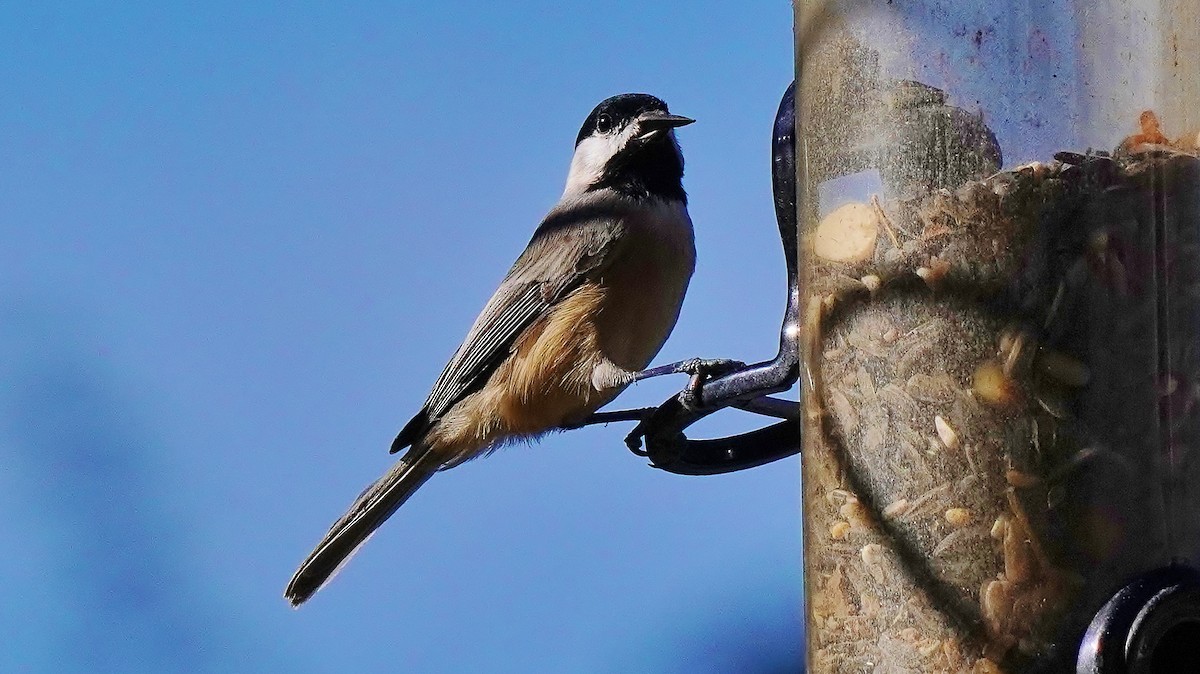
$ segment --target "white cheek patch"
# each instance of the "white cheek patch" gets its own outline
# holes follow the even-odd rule
[[[597,136],[593,135],[581,141],[576,148],[572,159],[565,190],[564,195],[581,193],[597,181],[602,174],[607,161],[613,156],[618,148],[614,147],[616,138],[609,136]]]
[[[616,134],[592,135],[580,142],[576,148],[571,164],[563,196],[583,193],[600,179],[608,163],[629,141],[636,130],[636,124],[629,124]]]

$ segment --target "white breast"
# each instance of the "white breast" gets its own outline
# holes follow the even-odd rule
[[[692,224],[682,203],[655,200],[643,214],[627,219],[627,241],[623,244],[621,259],[613,263],[601,281],[608,288],[605,304],[597,323],[600,350],[614,363],[628,370],[644,370],[666,340],[677,321],[687,287],[695,267],[695,251]]]

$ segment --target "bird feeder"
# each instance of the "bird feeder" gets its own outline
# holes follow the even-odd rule
[[[800,1],[797,7],[798,47],[797,117],[804,524],[808,671],[818,673],[1200,672],[1200,187],[1200,7],[1190,0],[1016,0],[997,2],[933,0]]]

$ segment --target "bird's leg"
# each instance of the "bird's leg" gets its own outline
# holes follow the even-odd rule
[[[640,381],[654,377],[679,373],[691,375],[688,386],[683,391],[684,400],[681,400],[688,409],[702,407],[702,387],[705,382],[746,367],[744,362],[728,359],[709,359],[693,358],[637,372],[632,381]]]
[[[606,359],[602,359],[595,367],[592,374],[592,385],[599,391],[625,387],[631,383],[652,377],[678,373],[691,374],[689,385],[681,395],[685,398],[685,403],[698,403],[700,390],[704,382],[712,378],[744,367],[743,363],[731,360],[694,358],[639,372],[626,370]],[[642,408],[594,413],[581,420],[561,424],[563,430],[574,430],[585,426],[624,421],[643,421],[653,414],[657,408]]]
[[[600,390],[663,375],[682,373],[691,375],[688,385],[680,395],[684,398],[683,403],[691,408],[699,408],[701,390],[705,381],[745,367],[743,362],[726,359],[708,359],[694,358],[637,372],[626,371],[608,361],[602,362],[593,372],[593,385]],[[644,421],[658,408],[639,408],[595,413],[580,421],[561,425],[564,430],[572,430],[586,426],[624,421]]]
[[[651,407],[593,413],[581,421],[561,425],[562,430],[575,430],[590,425],[595,425],[627,421],[641,421],[650,416],[657,408]]]
[[[710,359],[692,358],[640,371],[634,375],[634,381],[639,381],[650,378],[666,375],[683,373],[692,375],[705,374],[712,376],[720,376],[727,372],[744,367],[744,362],[728,359]]]

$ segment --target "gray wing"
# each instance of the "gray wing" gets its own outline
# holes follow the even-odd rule
[[[482,387],[492,373],[509,354],[514,343],[537,318],[586,280],[596,277],[619,252],[625,227],[623,218],[611,208],[577,206],[553,210],[536,230],[530,242],[479,315],[467,336],[437,380],[422,410],[405,426],[392,445],[393,453],[411,444],[435,421],[456,403]]]

